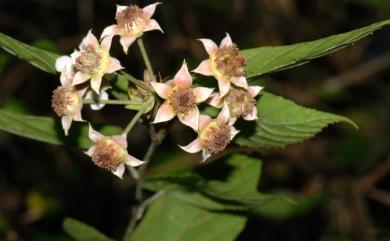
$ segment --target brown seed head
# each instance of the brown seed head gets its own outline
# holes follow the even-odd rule
[[[246,116],[252,113],[252,112],[255,107],[255,100],[250,94],[247,90],[243,89],[232,86],[231,87],[228,93],[224,98],[228,105],[231,116],[237,117]]]
[[[228,77],[234,77],[245,76],[246,72],[245,67],[246,63],[246,59],[239,53],[239,50],[236,45],[233,44],[233,46],[224,47],[220,48],[216,51],[215,58],[215,62],[217,70],[221,72],[224,75]]]
[[[76,62],[75,67],[76,71],[80,71],[85,74],[91,75],[96,72],[96,71],[99,67],[101,62],[101,57],[99,53],[97,51],[94,46],[90,45],[86,45],[88,46],[85,46],[80,55],[76,60]]]
[[[185,114],[196,107],[196,100],[192,90],[190,87],[183,87],[175,86],[171,91],[168,98],[169,102],[170,103],[177,114]]]
[[[110,138],[106,138],[96,144],[96,147],[94,152],[92,155],[92,160],[97,166],[110,171],[114,171],[120,164],[124,163],[124,162],[126,155],[126,151],[117,143],[111,139]]]
[[[130,6],[123,10],[119,12],[115,18],[120,29],[125,30],[125,32],[131,33],[136,32],[146,24],[147,20],[147,18],[143,12],[139,7],[134,5],[130,5]]]
[[[200,135],[200,139],[202,147],[210,153],[213,154],[217,153],[225,149],[226,147],[230,142],[231,134],[230,127],[228,124],[220,122],[221,121],[214,121],[210,123],[201,131]]]
[[[65,115],[69,115],[74,113],[76,110],[80,101],[77,92],[74,91],[72,87],[64,87],[60,86],[53,91],[52,100],[52,107],[58,116],[61,117]]]

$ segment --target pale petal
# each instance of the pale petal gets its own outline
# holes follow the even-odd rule
[[[60,56],[60,57],[56,59],[55,66],[57,72],[63,72],[69,68],[68,66],[70,65],[71,67],[72,63],[72,60],[70,56],[63,55],[65,56]]]
[[[209,59],[205,60],[203,60],[196,69],[195,68],[192,72],[198,73],[207,76],[212,76],[213,74],[212,68],[211,67],[211,63]]]
[[[80,71],[76,72],[76,73],[74,77],[72,85],[73,83],[73,85],[77,85],[85,82],[90,79],[90,76],[86,75]]]
[[[136,40],[136,36],[132,35],[124,35],[126,36],[121,36],[120,41],[121,44],[125,53],[127,54],[129,46]]]
[[[216,80],[218,81],[219,90],[220,94],[220,98],[224,97],[229,91],[230,87],[230,85],[231,85],[229,81],[221,79]]]
[[[248,86],[246,78],[243,76],[239,76],[241,77],[233,77],[231,80],[231,82],[235,85],[239,87],[241,87],[245,89],[248,89]]]
[[[102,80],[102,76],[96,76],[98,77],[93,77],[95,78],[91,79],[91,87],[95,92],[96,93],[99,95],[100,93],[100,88]]]
[[[117,25],[113,24],[115,25],[111,25],[105,28],[102,33],[100,39],[102,39],[109,36],[113,36],[118,34],[118,29]]]
[[[254,97],[258,95],[259,93],[263,88],[264,87],[258,86],[248,86],[248,91],[252,97]]]
[[[113,73],[119,70],[123,69],[123,65],[122,67],[118,59],[111,57],[109,57],[109,59],[107,67],[105,71],[105,73]]]
[[[84,37],[79,47],[81,51],[85,46],[91,45],[95,46],[99,46],[99,43],[96,37],[92,34],[91,30],[90,30],[87,35],[88,36]]]
[[[257,110],[255,106],[252,111],[252,112],[245,116],[243,116],[243,119],[250,121],[258,119],[257,112]]]
[[[178,117],[181,122],[186,125],[190,127],[195,131],[197,132],[198,130],[199,121],[200,115],[198,107],[196,105],[196,107],[189,111],[185,114],[177,114]]]
[[[216,51],[218,48],[218,47],[215,42],[209,39],[197,39],[202,42],[204,46],[206,51],[209,55],[213,55]]]
[[[84,121],[81,116],[81,111],[82,105],[80,105],[79,109],[75,111],[74,115],[73,116],[73,120],[82,122]]]
[[[105,87],[100,90],[100,95],[98,95],[93,91],[88,91],[85,97],[85,99],[98,100],[95,102],[99,102],[101,100],[108,100],[109,98],[108,92],[105,90],[109,89],[109,87]],[[93,103],[95,104],[90,104],[90,108],[93,110],[98,110],[102,109],[105,105],[106,104]]]
[[[112,173],[121,179],[122,179],[123,175],[125,171],[125,167],[124,164],[120,164],[113,172],[112,170]]]
[[[169,91],[170,91],[172,87],[168,84],[165,83],[151,82],[150,83],[156,92],[161,98],[166,99],[168,98]]]
[[[218,93],[213,93],[210,95],[210,99],[208,103],[212,106],[218,108],[222,108],[223,106],[223,104],[220,97]]]
[[[231,125],[230,130],[231,135],[230,140],[232,140],[237,134],[241,131],[239,131],[232,126]]]
[[[198,127],[200,131],[206,127],[206,125],[208,125],[212,120],[210,116],[206,115],[200,115],[199,120],[199,127]]]
[[[156,116],[153,123],[159,123],[163,122],[168,121],[174,118],[176,114],[172,107],[169,105],[167,101],[165,101],[159,108],[156,114]]]
[[[202,150],[202,145],[201,147],[200,139],[198,138],[196,139],[192,142],[189,144],[185,146],[182,146],[178,145],[181,149],[189,153],[196,153]]]
[[[185,61],[184,61],[182,66],[178,72],[176,74],[173,79],[173,84],[176,85],[187,86],[191,86],[192,84],[192,78],[190,73],[189,72]]]
[[[204,101],[209,98],[214,89],[212,88],[201,87],[197,87],[193,89],[193,93],[196,99],[196,102],[199,103]]]
[[[111,137],[111,139],[120,145],[123,149],[127,149],[128,144],[127,143],[127,135],[125,134],[121,134],[123,135],[115,135]]]
[[[72,52],[70,56],[72,60],[72,64],[75,64],[77,59],[81,54],[81,52],[76,50],[73,51],[75,52]]]
[[[224,123],[228,123],[230,118],[230,113],[229,108],[226,102],[224,102],[224,105],[222,109],[217,118],[218,119],[222,121]]]
[[[150,19],[147,24],[144,28],[143,32],[144,31],[145,32],[149,31],[158,30],[162,32],[163,32],[163,31],[157,21],[153,19]]]
[[[211,155],[211,153],[204,149],[203,151],[202,149],[202,158],[203,156],[202,162],[205,162]]]
[[[142,161],[130,155],[127,155],[127,160],[125,162],[126,165],[131,166],[138,166],[144,163],[144,161]]]
[[[61,120],[62,126],[66,137],[68,134],[68,132],[70,128],[72,121],[72,117],[70,116],[62,116]]]
[[[91,146],[85,153],[84,151],[84,153],[89,156],[90,156],[91,158],[94,153],[96,149],[96,145]]]
[[[117,5],[116,6],[116,15],[120,12],[128,8],[127,6]]]
[[[109,51],[109,50],[111,46],[113,36],[106,36],[108,37],[104,37],[101,41],[101,44],[100,44],[103,49],[107,51]]]
[[[226,37],[222,40],[220,44],[220,48],[226,47],[230,47],[234,44],[233,43],[229,34],[227,33],[226,32]]]
[[[105,138],[104,135],[103,135],[97,131],[93,129],[91,125],[89,123],[89,137],[92,141],[96,143],[97,142],[98,142]]]
[[[157,6],[158,5],[162,3],[159,2],[155,2],[157,3],[151,4],[146,6],[142,9],[144,14],[149,18],[151,18],[154,13]]]

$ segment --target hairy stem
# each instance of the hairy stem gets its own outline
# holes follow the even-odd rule
[[[140,118],[144,112],[146,108],[150,105],[150,101],[152,101],[149,99],[143,104],[136,114],[129,123],[123,133],[127,135],[132,129],[137,122]]]
[[[82,100],[83,104],[100,104],[117,105],[138,105],[138,106],[143,104],[144,102],[135,101],[131,100],[98,100],[88,99],[84,99]]]

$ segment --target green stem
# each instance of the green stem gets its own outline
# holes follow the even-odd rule
[[[152,92],[151,87],[149,87],[146,83],[142,81],[137,79],[129,74],[123,71],[120,71],[119,74],[126,78],[129,81],[139,87],[149,92]]]
[[[135,101],[131,100],[98,100],[96,101],[92,99],[83,99],[83,104],[100,104],[117,105],[139,105],[137,106],[144,104],[144,102]]]
[[[154,79],[155,78],[153,70],[148,56],[145,49],[143,42],[141,38],[140,37],[137,41],[139,47],[143,58],[146,66],[149,73],[150,77]]]
[[[150,103],[152,100],[150,97],[141,107],[136,114],[129,123],[123,133],[127,135],[129,133],[140,118],[146,109],[150,104]]]

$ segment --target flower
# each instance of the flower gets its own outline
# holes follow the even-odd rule
[[[230,122],[230,116],[229,109],[225,103],[223,108],[220,113],[216,119],[212,119],[206,115],[200,115],[198,137],[192,142],[186,146],[178,146],[183,150],[190,153],[196,153],[202,150],[203,162],[212,155],[223,151],[230,142],[239,131],[238,131],[232,126],[232,122]]]
[[[129,46],[139,37],[146,31],[159,30],[162,32],[162,30],[157,21],[151,18],[154,13],[156,8],[160,4],[158,2],[147,6],[142,9],[135,5],[123,6],[117,5],[116,15],[115,17],[117,24],[112,25],[105,28],[102,33],[101,38],[105,38],[106,36],[110,36],[119,35],[121,44],[125,53],[127,54]]]
[[[67,135],[71,125],[72,121],[84,121],[81,116],[81,110],[83,105],[82,101],[82,97],[87,89],[73,86],[72,84],[74,73],[71,68],[72,64],[71,58],[67,56],[62,56],[56,60],[56,70],[61,72],[60,81],[62,85],[58,87],[53,91],[52,100],[52,108],[61,119],[62,126],[66,135]]]
[[[216,43],[209,39],[199,39],[203,44],[206,50],[209,55],[209,59],[202,61],[200,65],[192,72],[194,72],[208,76],[213,76],[217,79],[219,88],[220,96],[222,97],[226,95],[229,90],[231,83],[237,86],[242,88],[247,89],[248,87],[245,75],[246,73],[245,67],[246,59],[239,53],[239,49],[237,47],[232,41],[229,35],[226,32],[226,37],[222,40],[219,47],[216,44]]]
[[[122,179],[123,174],[125,170],[125,164],[129,166],[137,166],[143,164],[144,162],[128,154],[127,149],[127,143],[126,134],[119,135],[115,135],[110,137],[105,136],[98,132],[93,129],[90,124],[89,129],[89,137],[95,144],[88,149],[85,153],[92,158],[93,163],[99,167],[112,172],[112,173]]]
[[[168,121],[177,116],[182,123],[193,128],[196,132],[198,129],[199,117],[200,113],[197,104],[204,101],[209,97],[213,90],[209,88],[201,87],[192,88],[192,78],[188,70],[186,63],[184,62],[181,68],[174,77],[174,78],[166,83],[151,82],[152,87],[160,97],[166,100],[157,111],[154,123],[158,123]]]
[[[257,86],[249,86],[248,89],[245,89],[237,87],[231,86],[230,90],[225,96],[221,98],[218,93],[212,93],[209,103],[211,105],[218,108],[222,108],[225,102],[229,108],[231,121],[235,122],[237,118],[242,117],[248,121],[257,119],[257,113],[255,97],[259,94],[263,87]]]
[[[76,51],[71,54],[71,57],[73,61],[73,66],[76,72],[73,81],[73,85],[83,83],[90,79],[92,88],[98,95],[100,88],[102,77],[107,73],[112,73],[119,70],[123,68],[120,63],[116,58],[110,57],[109,52],[112,40],[112,37],[107,37],[103,39],[100,44],[94,35],[89,31],[86,37],[82,41],[79,47],[80,51]]]

